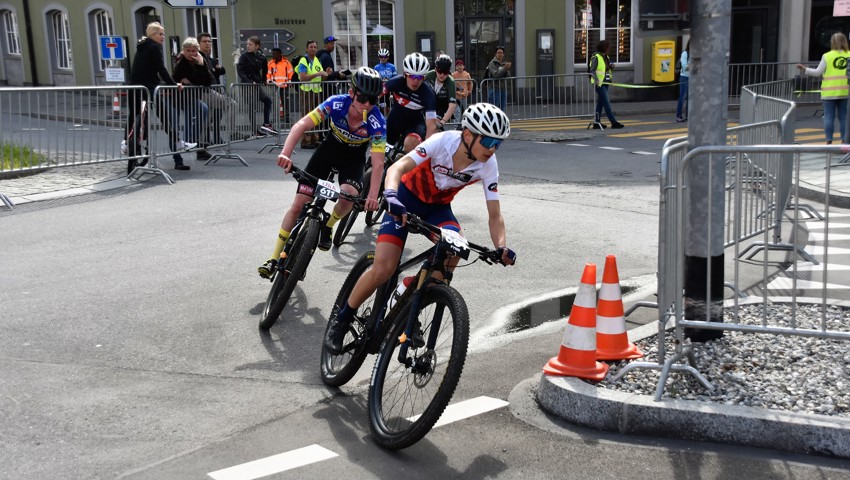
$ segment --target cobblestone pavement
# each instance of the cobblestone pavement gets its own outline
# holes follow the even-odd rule
[[[0,179],[0,193],[9,197],[18,197],[43,193],[47,193],[84,187],[125,177],[127,166],[126,160],[106,163],[66,167],[57,167],[16,178]]]

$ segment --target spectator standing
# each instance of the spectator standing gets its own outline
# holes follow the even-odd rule
[[[322,89],[321,82],[323,78],[327,77],[328,73],[324,70],[320,61],[317,57],[318,47],[316,42],[312,40],[308,40],[306,44],[306,55],[300,59],[295,69],[298,74],[299,82],[305,82],[300,85],[301,94],[300,101],[303,115],[306,116],[318,106],[321,99]],[[301,141],[301,149],[316,149],[319,145],[320,139],[318,133],[314,131],[307,131]]]
[[[223,84],[222,77],[226,74],[226,70],[220,63],[219,59],[212,56],[212,47],[213,45],[211,35],[205,32],[201,32],[197,37],[200,47],[200,53],[204,56],[214,81],[213,84]]]
[[[294,74],[294,70],[288,59],[282,55],[282,50],[278,48],[272,48],[272,58],[268,63],[267,82],[275,84],[279,88],[279,92],[281,108],[281,117],[286,124],[290,123],[289,113],[290,105],[288,93],[289,91],[289,83]]]
[[[510,75],[511,62],[504,61],[505,51],[504,46],[497,46],[495,55],[488,65],[486,75],[492,80],[488,90],[488,101],[504,111],[506,107],[507,85],[504,79]]]
[[[465,69],[465,65],[462,59],[458,59],[455,63],[455,72],[451,75],[455,81],[456,89],[457,108],[455,112],[454,118],[456,122],[461,118],[468,105],[468,99],[472,92],[474,87],[474,83],[471,78],[471,76]]]
[[[842,33],[836,33],[831,36],[830,44],[831,50],[823,55],[817,68],[809,68],[802,64],[797,64],[797,68],[809,76],[823,77],[821,84],[821,99],[823,103],[824,117],[824,127],[826,143],[831,144],[833,139],[835,115],[837,111],[841,129],[842,143],[846,143],[846,122],[848,91],[847,60],[850,55],[850,49],[846,36]]]
[[[394,64],[389,62],[390,53],[388,49],[382,47],[378,52],[379,63],[374,68],[380,75],[384,83],[398,74],[397,70]],[[379,106],[382,112],[386,116],[389,112],[389,103],[386,97],[382,97]]]
[[[689,84],[689,40],[681,54],[679,62],[681,70],[680,69],[679,97],[677,102],[675,122],[683,122],[687,121],[687,100]]]
[[[165,38],[165,29],[159,22],[152,22],[146,26],[146,36],[141,38],[137,46],[132,65],[129,85],[138,85],[146,87],[149,92],[149,107],[154,99],[154,91],[160,80],[165,83],[171,85],[175,84],[165,65],[163,58],[163,45]],[[176,151],[178,146],[177,116],[172,102],[166,99],[167,95],[162,95],[158,98],[157,113],[161,120],[169,137],[169,146],[172,152]],[[131,154],[135,156],[141,154],[137,141],[146,133],[142,131],[144,125],[131,135],[133,124],[141,114],[141,109],[143,98],[131,91],[128,112],[127,136]],[[190,166],[183,164],[183,158],[179,153],[175,153],[173,157],[176,170],[189,170]],[[128,174],[135,168],[136,164],[135,160],[130,160],[128,167]],[[178,90],[182,92],[182,84],[177,83]],[[148,108],[149,113],[154,109]]]
[[[601,113],[603,109],[611,123],[611,128],[618,129],[625,126],[618,122],[614,116],[608,95],[608,87],[611,82],[612,78],[611,74],[613,67],[610,62],[608,55],[610,48],[610,42],[606,40],[602,40],[597,45],[597,52],[591,57],[588,70],[591,75],[590,80],[594,85],[597,96],[597,102],[595,112],[595,121],[593,125],[593,129],[602,129],[607,128],[600,120]]]
[[[258,37],[252,35],[246,43],[246,52],[242,53],[237,63],[237,73],[241,83],[252,84],[248,89],[249,101],[248,109],[252,108],[253,100],[258,99],[263,105],[263,124],[257,130],[255,112],[249,112],[251,123],[251,130],[259,135],[277,135],[277,131],[273,129],[270,120],[270,116],[272,101],[264,91],[263,86],[266,82],[267,70],[267,62],[261,51],[261,44]]]
[[[347,72],[335,71],[335,63],[333,58],[335,46],[337,40],[334,36],[329,36],[324,39],[324,48],[318,52],[318,58],[321,63],[323,68],[327,74],[325,81],[344,80],[347,76]]]
[[[198,35],[198,40],[200,47],[200,52],[206,61],[207,66],[213,79],[213,84],[223,84],[222,77],[226,74],[226,70],[220,63],[219,59],[212,56],[212,49],[213,43],[210,33],[203,32]],[[214,134],[211,138],[212,143],[219,145],[224,143],[220,136],[221,128],[221,120],[223,111],[214,109],[210,114],[211,125],[211,129]],[[235,105],[235,101],[228,98],[229,102]],[[236,111],[231,111],[232,115]]]

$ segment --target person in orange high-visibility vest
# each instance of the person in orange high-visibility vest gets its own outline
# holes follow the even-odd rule
[[[841,137],[842,143],[848,143],[848,137],[846,123],[848,92],[847,62],[850,57],[850,46],[846,37],[843,33],[834,33],[831,38],[831,50],[823,55],[817,68],[808,68],[804,65],[797,63],[797,68],[811,76],[822,76],[821,89],[821,98],[823,103],[825,136],[827,144],[831,144],[833,139],[834,121],[837,113],[841,129]]]
[[[277,48],[272,48],[272,58],[268,61],[267,82],[276,84],[280,90],[279,94],[282,112],[281,117],[286,125],[290,124],[289,113],[291,103],[289,97],[289,83],[294,73],[294,69],[288,59],[282,55],[281,49]]]

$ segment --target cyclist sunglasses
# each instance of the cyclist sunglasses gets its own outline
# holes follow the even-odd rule
[[[498,149],[504,140],[487,136],[481,135],[479,138],[479,142],[484,148],[489,149]]]
[[[358,102],[363,104],[368,103],[374,106],[377,104],[377,97],[368,95],[364,93],[358,92],[355,94],[355,98]]]
[[[420,75],[408,74],[408,77],[413,80],[416,81],[424,80],[424,75]]]
[[[443,74],[449,74],[451,73],[447,70],[436,69],[436,73]]]

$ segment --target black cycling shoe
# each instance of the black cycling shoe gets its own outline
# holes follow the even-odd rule
[[[339,319],[336,315],[330,320],[330,324],[324,340],[324,346],[329,353],[336,356],[342,352],[344,339],[351,323]]]
[[[326,251],[330,249],[332,245],[332,227],[325,225],[320,231],[320,235],[319,239],[318,248],[323,251]]]
[[[265,279],[270,279],[277,265],[277,261],[273,259],[269,259],[262,265],[257,269],[260,276]]]

